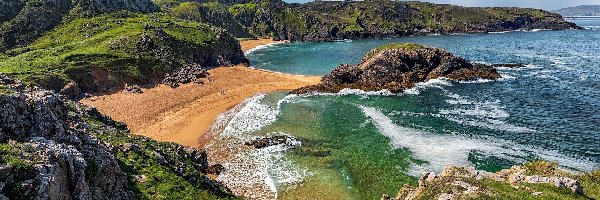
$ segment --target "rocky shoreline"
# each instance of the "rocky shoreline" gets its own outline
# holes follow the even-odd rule
[[[329,74],[324,76],[319,84],[298,89],[292,92],[297,94],[313,92],[319,92],[336,93],[345,88],[372,91],[388,90],[394,93],[400,93],[404,90],[414,87],[416,83],[423,82],[439,78],[445,78],[456,81],[469,81],[477,79],[486,79],[495,80],[502,77],[493,67],[507,66],[505,67],[517,67],[522,65],[516,64],[500,64],[490,65],[478,63],[472,63],[463,58],[457,57],[450,53],[444,50],[422,45],[409,43],[403,44],[391,44],[376,48],[367,53],[360,63],[356,65],[352,64],[343,64],[336,68]]]
[[[540,185],[552,186],[558,189],[566,189],[574,195],[585,197],[584,188],[576,178],[581,178],[585,179],[595,176],[587,174],[579,175],[570,173],[556,168],[556,163],[552,163],[544,161],[537,161],[522,165],[515,165],[509,169],[505,169],[494,173],[478,170],[472,167],[454,166],[448,166],[438,175],[431,173],[426,173],[418,181],[418,186],[414,187],[408,184],[401,188],[395,198],[389,196],[384,194],[381,199],[384,200],[399,200],[432,199],[445,200],[493,197],[497,188],[487,186],[491,184],[497,184],[511,187],[521,192],[520,197],[525,199],[525,195],[541,198],[547,195],[543,190],[536,188]]]

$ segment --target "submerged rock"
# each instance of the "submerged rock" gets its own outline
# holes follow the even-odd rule
[[[245,143],[245,145],[250,146],[251,146],[257,149],[264,148],[272,146],[284,144],[291,147],[296,146],[297,142],[298,142],[295,138],[288,136],[283,135],[279,135],[277,136],[271,136],[263,138],[259,138]]]
[[[472,63],[465,59],[454,55],[444,50],[423,45],[406,43],[408,44],[390,44],[372,50],[362,59],[361,63],[357,65],[351,64],[342,64],[328,75],[324,76],[319,84],[298,89],[293,93],[305,93],[313,91],[322,92],[338,92],[344,88],[357,89],[368,91],[388,90],[396,93],[401,92],[406,89],[414,87],[416,83],[423,82],[438,78],[447,78],[451,80],[462,81],[466,81],[478,79],[496,79],[501,78],[500,74],[490,65],[476,63]]]

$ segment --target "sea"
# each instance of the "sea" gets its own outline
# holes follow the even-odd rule
[[[577,173],[600,169],[600,21],[574,21],[586,29],[558,31],[540,30],[461,35],[417,36],[395,38],[350,40],[322,43],[300,42],[275,44],[253,49],[247,56],[255,68],[290,74],[324,76],[342,63],[357,63],[372,48],[391,43],[417,43],[444,49],[474,62],[487,63],[523,63],[525,68],[497,68],[503,78],[494,81],[482,80],[458,82],[440,78],[419,84],[401,94],[393,94],[387,91],[368,92],[348,89],[335,94],[323,93],[296,95],[284,91],[257,95],[221,115],[213,127],[214,141],[206,146],[212,162],[221,164],[227,169],[216,178],[237,195],[253,199],[379,199],[382,194],[395,195],[404,184],[415,184],[423,173],[430,172],[440,173],[447,165],[471,166],[478,169],[493,172],[535,160],[556,161],[561,168]],[[268,136],[287,136],[292,139],[286,143],[259,149],[250,148],[245,142]]]

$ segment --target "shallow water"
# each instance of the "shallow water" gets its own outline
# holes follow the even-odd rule
[[[321,94],[306,96],[289,95],[283,92],[261,95],[240,106],[239,111],[224,124],[223,135],[208,148],[210,153],[226,151],[234,158],[222,160],[230,170],[218,178],[225,183],[235,187],[234,192],[255,198],[304,199],[377,199],[384,193],[395,194],[404,183],[414,184],[417,176],[430,171],[439,172],[448,164],[469,165],[488,171],[495,171],[536,159],[557,161],[565,168],[576,170],[591,170],[600,167],[600,76],[600,28],[600,21],[580,21],[581,25],[590,28],[585,30],[518,32],[478,35],[426,36],[385,39],[356,40],[349,42],[323,43],[292,43],[275,45],[269,48],[256,50],[247,56],[255,67],[294,74],[324,75],[341,63],[357,63],[368,50],[384,44],[398,42],[414,42],[442,48],[473,61],[492,63],[525,63],[528,67],[520,69],[499,69],[504,78],[498,81],[455,82],[439,79],[421,84],[402,95],[370,94],[358,91],[347,90],[339,94]],[[252,150],[244,147],[243,142],[259,136],[282,134],[293,136],[298,140],[293,146],[282,145],[261,150]],[[264,186],[257,190],[247,183],[250,179]]]

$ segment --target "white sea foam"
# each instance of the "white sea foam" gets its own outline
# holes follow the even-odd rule
[[[520,71],[525,70],[538,69],[542,68],[541,66],[534,64],[526,64],[525,67],[519,67],[515,68],[509,67],[495,67],[495,69],[503,71]]]
[[[360,106],[366,116],[372,119],[372,123],[376,126],[381,134],[391,139],[391,145],[396,148],[406,148],[411,151],[415,158],[428,163],[420,165],[414,163],[409,171],[410,175],[419,176],[429,171],[440,172],[447,165],[472,165],[468,159],[471,152],[479,152],[487,156],[493,156],[504,159],[507,159],[520,164],[526,160],[522,159],[529,156],[539,157],[551,161],[560,161],[574,167],[584,170],[593,170],[594,164],[587,161],[583,161],[568,157],[550,151],[538,150],[534,148],[513,144],[500,140],[493,142],[489,140],[472,138],[456,135],[430,133],[425,131],[396,125],[393,121],[382,112],[375,108],[364,106]]]
[[[452,86],[452,84],[450,80],[446,78],[435,78],[437,79],[432,79],[425,82],[415,83],[415,87],[408,89],[404,91],[404,94],[415,95],[417,95],[428,88],[438,88],[443,89],[444,86]]]
[[[514,31],[499,31],[497,32],[489,32],[487,33],[494,34],[501,34],[513,32]]]
[[[446,96],[451,97],[446,102],[452,105],[456,105],[456,108],[446,109],[440,109],[439,112],[442,116],[451,121],[465,125],[485,128],[493,130],[514,132],[523,133],[529,133],[536,132],[535,130],[525,127],[515,125],[508,123],[505,121],[510,115],[509,113],[503,110],[504,108],[499,100],[491,101],[485,101],[481,102],[473,101],[465,97],[446,91]]]
[[[222,165],[227,169],[218,176],[217,181],[222,182],[236,194],[242,196],[253,199],[277,199],[277,186],[282,185],[289,185],[296,184],[302,181],[304,177],[311,175],[307,170],[298,166],[287,158],[284,152],[289,149],[301,145],[299,141],[294,141],[290,144],[282,144],[259,149],[254,149],[247,151],[243,151],[238,154],[232,159]],[[277,133],[278,136],[284,133]]]
[[[210,154],[221,155],[227,155],[225,159],[218,156],[210,156],[221,160],[211,161],[221,163],[226,169],[217,179],[233,191],[237,195],[252,199],[277,199],[277,187],[281,185],[286,185],[295,184],[302,181],[304,177],[311,175],[307,170],[300,167],[285,157],[284,150],[302,145],[299,141],[295,140],[287,144],[283,144],[257,149],[248,149],[244,143],[260,137],[253,133],[274,122],[279,114],[280,106],[284,103],[289,103],[297,100],[297,95],[289,95],[275,103],[277,104],[264,102],[265,94],[260,94],[248,99],[230,111],[224,113],[217,118],[217,123],[213,124],[213,129],[222,129],[219,139],[214,141],[206,147]],[[291,138],[294,138],[287,133],[277,132],[268,135],[286,135]]]
[[[243,54],[247,55],[250,54],[257,50],[268,48],[272,47],[278,44],[286,43],[286,41],[276,41],[278,42],[268,43],[270,44],[259,45],[248,50]]]
[[[247,100],[244,107],[237,113],[233,117],[229,123],[225,128],[221,134],[221,137],[229,137],[238,136],[241,134],[257,131],[263,127],[275,121],[279,113],[277,107],[264,104],[259,102],[267,95],[263,94],[259,94]]]

